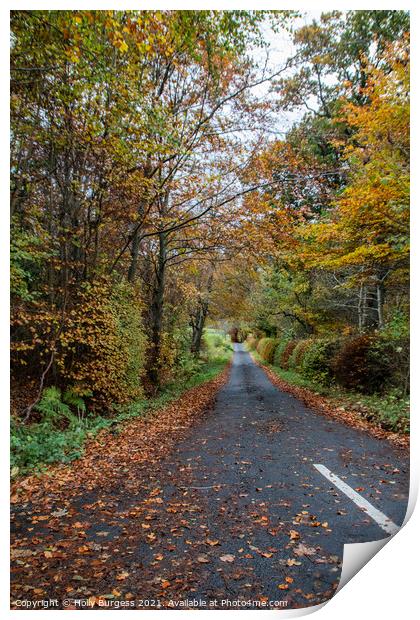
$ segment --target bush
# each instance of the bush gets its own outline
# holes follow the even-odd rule
[[[391,374],[387,355],[383,355],[384,351],[379,356],[378,341],[377,336],[370,334],[365,334],[351,339],[345,342],[335,356],[333,363],[333,369],[335,377],[338,383],[347,389],[356,390],[367,394],[371,394],[383,391]]]
[[[307,339],[298,341],[289,358],[288,363],[288,368],[290,369],[299,370],[301,366],[303,361],[304,355],[306,351],[312,342],[310,339]]]
[[[396,313],[393,317],[376,336],[372,343],[370,350],[370,356],[379,364],[386,364],[388,372],[387,381],[391,389],[399,390],[404,398],[409,392],[410,350],[409,322],[408,316],[402,313]]]
[[[71,390],[67,390],[62,396],[61,390],[54,385],[45,389],[39,402],[35,405],[34,409],[40,413],[42,422],[46,422],[52,425],[65,426],[83,418],[86,412],[86,406],[82,397]],[[76,410],[77,416],[75,415]]]
[[[279,365],[283,370],[288,370],[289,366],[289,360],[291,356],[298,341],[296,340],[288,340],[282,350],[281,355],[279,355]]]
[[[378,424],[386,430],[393,432],[408,433],[410,425],[409,404],[409,400],[402,398],[399,390],[393,390],[383,395],[366,395],[362,396],[358,393],[358,399],[357,408],[361,413],[363,417]]]
[[[310,380],[323,385],[328,385],[332,383],[334,376],[333,362],[334,357],[338,350],[340,345],[339,341],[332,339],[320,339],[309,342],[302,359],[301,366],[301,371],[304,376]]]
[[[105,280],[84,284],[72,308],[58,343],[57,369],[64,385],[70,386],[74,392],[82,395],[88,392],[92,393],[91,404],[95,407],[99,406],[108,408],[114,403],[123,403],[142,396],[142,376],[145,363],[145,355],[146,339],[144,335],[142,323],[142,305],[133,287],[123,283],[115,285]]]
[[[273,362],[274,353],[276,348],[278,344],[278,340],[273,338],[266,337],[261,339],[258,343],[257,347],[257,351],[263,360],[269,363]]]
[[[142,396],[142,378],[145,361],[146,340],[142,322],[144,311],[138,289],[127,283],[115,283],[110,277],[97,277],[94,281],[84,282],[76,289],[71,289],[64,311],[62,307],[62,299],[55,307],[40,296],[26,305],[22,305],[13,326],[12,363],[14,376],[18,379],[39,381],[40,372],[50,363],[51,354],[54,350],[54,362],[46,378],[47,385],[52,382],[64,391],[71,390],[74,394],[82,397],[90,394],[89,407],[111,410],[113,403],[122,403]]]
[[[290,339],[289,337],[284,337],[282,338],[281,338],[275,350],[273,358],[273,364],[276,366],[281,367],[281,362],[283,353]]]
[[[203,337],[203,354],[205,359],[210,362],[215,361],[225,361],[232,355],[233,347],[229,339],[223,334],[211,332],[206,330]]]
[[[224,334],[212,329],[205,329],[202,337],[200,355],[198,356],[191,352],[191,330],[186,324],[162,334],[160,361],[160,379],[162,385],[171,385],[175,382],[184,383],[201,372],[203,365],[209,363],[227,362],[233,350],[232,344]]]
[[[254,350],[257,348],[258,340],[252,335],[248,335],[246,342],[247,346],[248,346],[249,350]]]
[[[189,351],[182,351],[176,360],[176,366],[174,372],[174,379],[182,382],[186,381],[196,374],[200,371],[204,363],[204,361]]]

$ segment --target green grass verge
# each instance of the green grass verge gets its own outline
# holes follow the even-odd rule
[[[409,400],[403,397],[395,390],[382,394],[367,395],[356,392],[346,390],[336,385],[326,386],[315,382],[306,378],[294,370],[285,370],[264,361],[256,351],[251,352],[258,362],[268,367],[280,378],[291,385],[308,389],[315,394],[330,398],[338,408],[342,407],[356,412],[363,418],[379,425],[385,430],[407,434],[409,430]]]
[[[135,417],[148,415],[177,399],[187,390],[212,380],[223,371],[232,356],[232,347],[226,342],[220,343],[220,335],[206,335],[206,343],[204,356],[197,364],[196,373],[184,380],[178,380],[166,385],[156,397],[136,401],[124,406],[115,407],[115,416],[109,417],[88,415],[82,420],[75,421],[63,430],[55,428],[47,421],[25,425],[12,421],[11,434],[11,468],[12,478],[23,475],[45,471],[48,465],[59,462],[68,463],[82,456],[85,443],[103,429],[112,429],[112,433],[118,433],[123,422]]]

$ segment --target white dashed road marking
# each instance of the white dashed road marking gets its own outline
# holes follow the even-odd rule
[[[396,534],[399,530],[401,528],[397,525],[383,513],[377,509],[358,493],[326,467],[321,464],[314,464],[314,466],[319,472],[339,489],[360,508],[374,520],[387,534],[392,535]]]

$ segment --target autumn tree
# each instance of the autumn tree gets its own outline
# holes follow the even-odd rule
[[[346,121],[354,130],[353,138],[346,148],[346,157],[351,169],[350,181],[340,197],[330,221],[320,223],[311,229],[312,242],[317,245],[316,255],[323,255],[318,263],[329,269],[352,269],[350,280],[358,292],[358,317],[360,329],[375,326],[382,327],[384,323],[384,303],[387,290],[407,286],[409,241],[408,235],[409,225],[409,56],[407,39],[386,48],[384,54],[387,69],[370,66],[364,94],[368,103],[361,105],[346,103],[343,110]]]
[[[145,354],[145,338],[139,336],[138,349],[143,351],[151,382],[158,387],[162,365],[161,350],[169,285],[180,280],[169,271],[177,272],[184,261],[212,259],[226,247],[226,210],[233,222],[238,196],[249,190],[240,183],[240,174],[262,134],[245,144],[238,133],[256,122],[262,129],[268,120],[268,106],[254,95],[255,86],[274,78],[264,67],[260,72],[247,53],[248,46],[264,44],[259,26],[266,17],[266,12],[229,11],[14,11],[11,16],[12,126],[11,172],[13,311],[13,367],[39,380],[38,395],[49,381],[88,393],[100,386],[100,381],[82,379],[75,360],[83,360],[86,349],[94,349],[101,332],[99,318],[113,312],[107,305],[109,298],[135,304],[150,341]],[[72,317],[80,315],[81,307],[93,316],[91,324],[76,325]],[[127,314],[121,307],[114,317],[116,330]],[[288,15],[278,11],[269,18],[280,24]],[[89,300],[98,286],[104,293],[89,307]],[[123,297],[117,291],[127,282],[130,293]],[[102,363],[104,374],[111,376],[109,367]],[[101,341],[103,350],[115,346]],[[113,399],[127,398],[121,393]]]

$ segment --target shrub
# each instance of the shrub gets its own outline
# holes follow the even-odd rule
[[[387,381],[390,387],[400,391],[403,397],[409,393],[410,350],[409,322],[408,316],[398,311],[392,318],[376,336],[372,343],[370,350],[370,356],[381,365],[386,364],[388,371]]]
[[[208,337],[207,340],[208,348],[216,350],[222,350],[226,351],[227,350],[232,351],[232,345],[228,341],[225,336],[221,334],[215,333]]]
[[[120,402],[126,402],[131,399],[141,397],[143,393],[142,386],[142,380],[145,370],[147,341],[142,318],[144,307],[139,290],[127,283],[123,282],[112,286],[111,304],[117,327],[117,336],[118,346],[121,350],[124,362],[121,371],[122,378]]]
[[[298,341],[296,340],[288,340],[283,349],[280,357],[280,361],[279,365],[282,369],[287,370],[289,367],[289,362],[290,356],[291,356]]]
[[[70,312],[58,343],[58,351],[56,362],[62,385],[71,386],[74,392],[80,394],[92,393],[91,405],[109,408],[114,403],[123,403],[142,395],[141,379],[145,362],[145,349],[146,343],[142,323],[142,305],[133,287],[128,284],[111,284],[107,279],[84,284]]]
[[[351,339],[345,342],[335,356],[333,363],[333,369],[337,382],[345,388],[360,391],[367,394],[383,391],[390,376],[390,368],[386,355],[378,355],[377,343],[377,337],[371,334],[365,334]]]
[[[248,335],[246,342],[247,345],[250,350],[254,350],[257,348],[258,340],[252,335]]]
[[[205,362],[189,351],[182,351],[177,357],[176,361],[176,365],[174,371],[174,379],[182,382],[186,381],[199,372]]]
[[[399,390],[392,390],[383,395],[371,395],[359,396],[358,406],[363,417],[377,423],[386,430],[397,432],[405,433],[409,432],[410,421],[409,408],[409,400],[402,398]]]
[[[46,422],[52,425],[62,426],[65,423],[73,423],[79,419],[83,418],[86,412],[86,406],[82,397],[69,388],[62,396],[61,390],[54,385],[45,389],[39,402],[35,405],[34,409],[40,413],[42,422]],[[76,416],[74,410],[78,415]]]
[[[16,377],[31,378],[38,382],[40,373],[50,362],[51,370],[46,377],[47,385],[52,382],[64,391],[71,390],[77,396],[89,396],[89,405],[95,408],[110,409],[114,403],[122,403],[142,395],[142,378],[145,361],[146,340],[142,322],[144,309],[138,290],[128,283],[115,283],[110,277],[98,277],[93,281],[85,282],[70,290],[64,310],[60,299],[55,307],[39,296],[26,306],[22,306],[13,327],[12,364]],[[52,367],[50,361],[53,350],[54,358]]]
[[[257,350],[262,359],[268,363],[272,363],[275,350],[278,343],[278,339],[270,338],[266,337],[261,339],[258,343]]]
[[[306,339],[298,341],[289,358],[288,363],[288,368],[290,369],[299,370],[303,361],[304,355],[307,349],[312,342],[310,339]]]
[[[291,338],[285,337],[283,337],[279,342],[275,350],[273,358],[273,364],[276,366],[281,367],[281,361],[283,353],[290,339]]]
[[[307,378],[322,385],[329,385],[332,381],[334,377],[333,363],[334,357],[340,346],[339,341],[332,339],[319,339],[310,341],[304,353],[301,365],[302,374]]]

